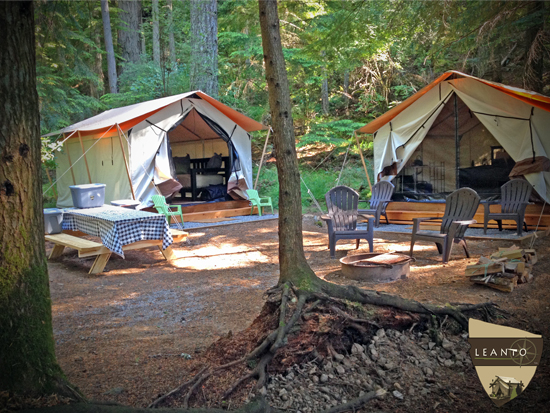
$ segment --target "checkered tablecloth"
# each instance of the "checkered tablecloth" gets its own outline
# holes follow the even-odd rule
[[[64,209],[62,228],[66,230],[80,231],[90,235],[100,237],[103,243],[108,249],[124,258],[123,246],[144,240],[163,240],[162,248],[165,249],[174,243],[165,215],[105,205],[97,208],[79,209],[72,208]]]

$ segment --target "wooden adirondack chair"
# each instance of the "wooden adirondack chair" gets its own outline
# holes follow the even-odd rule
[[[369,245],[369,251],[373,252],[373,237],[374,217],[368,217],[368,230],[357,230],[357,222],[358,212],[357,207],[359,198],[359,194],[351,188],[344,186],[337,186],[325,194],[325,198],[328,210],[328,214],[321,217],[327,223],[328,229],[329,246],[331,258],[335,258],[335,248],[337,240],[346,239],[356,239],[356,249],[359,248],[360,239],[364,239],[368,241]]]
[[[528,181],[521,179],[513,179],[505,183],[501,188],[501,200],[493,201],[485,201],[481,203],[484,205],[484,234],[488,233],[487,230],[488,221],[493,220],[497,222],[499,231],[502,231],[502,220],[512,220],[516,221],[517,229],[517,235],[521,237],[523,226],[527,232],[527,226],[524,220],[526,207],[529,203],[529,199],[533,188]],[[501,213],[494,213],[490,212],[490,205],[501,204]]]
[[[181,205],[168,205],[164,196],[160,195],[153,195],[151,198],[154,204],[154,208],[160,213],[165,214],[168,224],[170,225],[172,216],[180,216],[181,220],[181,224],[183,225],[184,221],[181,208]],[[175,208],[175,211],[171,211],[171,208]]]
[[[390,202],[395,188],[393,184],[387,181],[381,181],[373,186],[371,199],[369,201],[369,209],[359,209],[358,214],[374,215],[375,219],[375,227],[378,227],[380,222],[380,216],[383,215],[386,220],[386,224],[389,223],[386,212],[386,205]]]
[[[442,254],[442,259],[443,263],[447,263],[450,257],[453,243],[457,243],[463,247],[467,257],[470,257],[464,237],[466,231],[469,225],[478,222],[473,219],[479,205],[480,198],[476,192],[469,188],[461,188],[450,194],[446,199],[446,206],[443,218],[413,218],[413,228],[411,241],[410,256],[412,257],[415,242],[419,240],[430,241],[436,243],[439,254]],[[420,223],[431,220],[442,220],[439,234],[420,230]]]

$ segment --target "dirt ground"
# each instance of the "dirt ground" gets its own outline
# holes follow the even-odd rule
[[[188,242],[173,246],[177,258],[169,264],[156,249],[129,251],[124,260],[113,255],[102,275],[87,275],[92,260],[78,258],[75,250],[69,250],[59,259],[49,262],[50,281],[57,357],[69,380],[91,399],[112,401],[133,406],[146,406],[159,395],[167,392],[184,381],[191,362],[213,342],[229,333],[245,330],[259,313],[264,303],[264,292],[278,282],[278,251],[277,220],[191,231]],[[311,216],[304,219],[304,244],[306,256],[315,273],[332,282],[376,289],[425,302],[439,303],[458,302],[479,303],[491,300],[512,314],[506,324],[544,335],[545,348],[541,365],[527,390],[517,401],[523,400],[520,411],[531,411],[548,403],[550,386],[548,348],[550,305],[549,283],[550,239],[537,239],[535,246],[539,255],[534,282],[519,286],[511,295],[471,284],[463,274],[465,266],[476,262],[480,255],[488,255],[499,247],[510,246],[510,241],[469,241],[472,258],[466,259],[461,249],[455,247],[450,263],[443,265],[434,244],[418,243],[415,247],[417,262],[413,264],[409,278],[386,284],[372,284],[350,281],[342,277],[339,260],[330,260],[327,244],[326,230],[315,225]],[[410,236],[395,236],[391,239],[375,238],[375,252],[408,252]],[[337,247],[337,257],[369,251],[365,241],[357,252],[353,242],[340,241]],[[469,397],[484,398],[481,388],[472,387]]]

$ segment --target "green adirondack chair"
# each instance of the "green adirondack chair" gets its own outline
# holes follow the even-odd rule
[[[168,205],[164,196],[160,195],[153,195],[151,198],[154,204],[154,208],[160,213],[165,215],[168,223],[170,225],[172,216],[180,216],[182,226],[184,222],[181,207],[181,205]],[[171,211],[172,207],[176,209],[175,211]]]
[[[258,206],[259,216],[262,216],[262,207],[270,206],[272,215],[273,211],[272,201],[270,197],[259,197],[258,191],[251,189],[247,189],[246,192],[249,198],[251,205],[251,216],[254,211],[254,206]]]

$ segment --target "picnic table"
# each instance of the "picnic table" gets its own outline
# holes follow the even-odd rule
[[[157,246],[167,260],[171,260],[174,256],[170,245],[175,241],[183,241],[188,233],[170,229],[164,215],[112,206],[104,205],[102,207],[83,209],[69,208],[64,210],[62,228],[64,232],[60,234],[46,235],[46,240],[53,242],[55,246],[50,255],[50,259],[57,258],[62,254],[65,247],[77,249],[80,257],[96,256],[96,259],[89,273],[93,274],[102,272],[113,252],[124,258],[124,251]],[[101,238],[101,243],[83,239],[87,235],[95,236]]]

